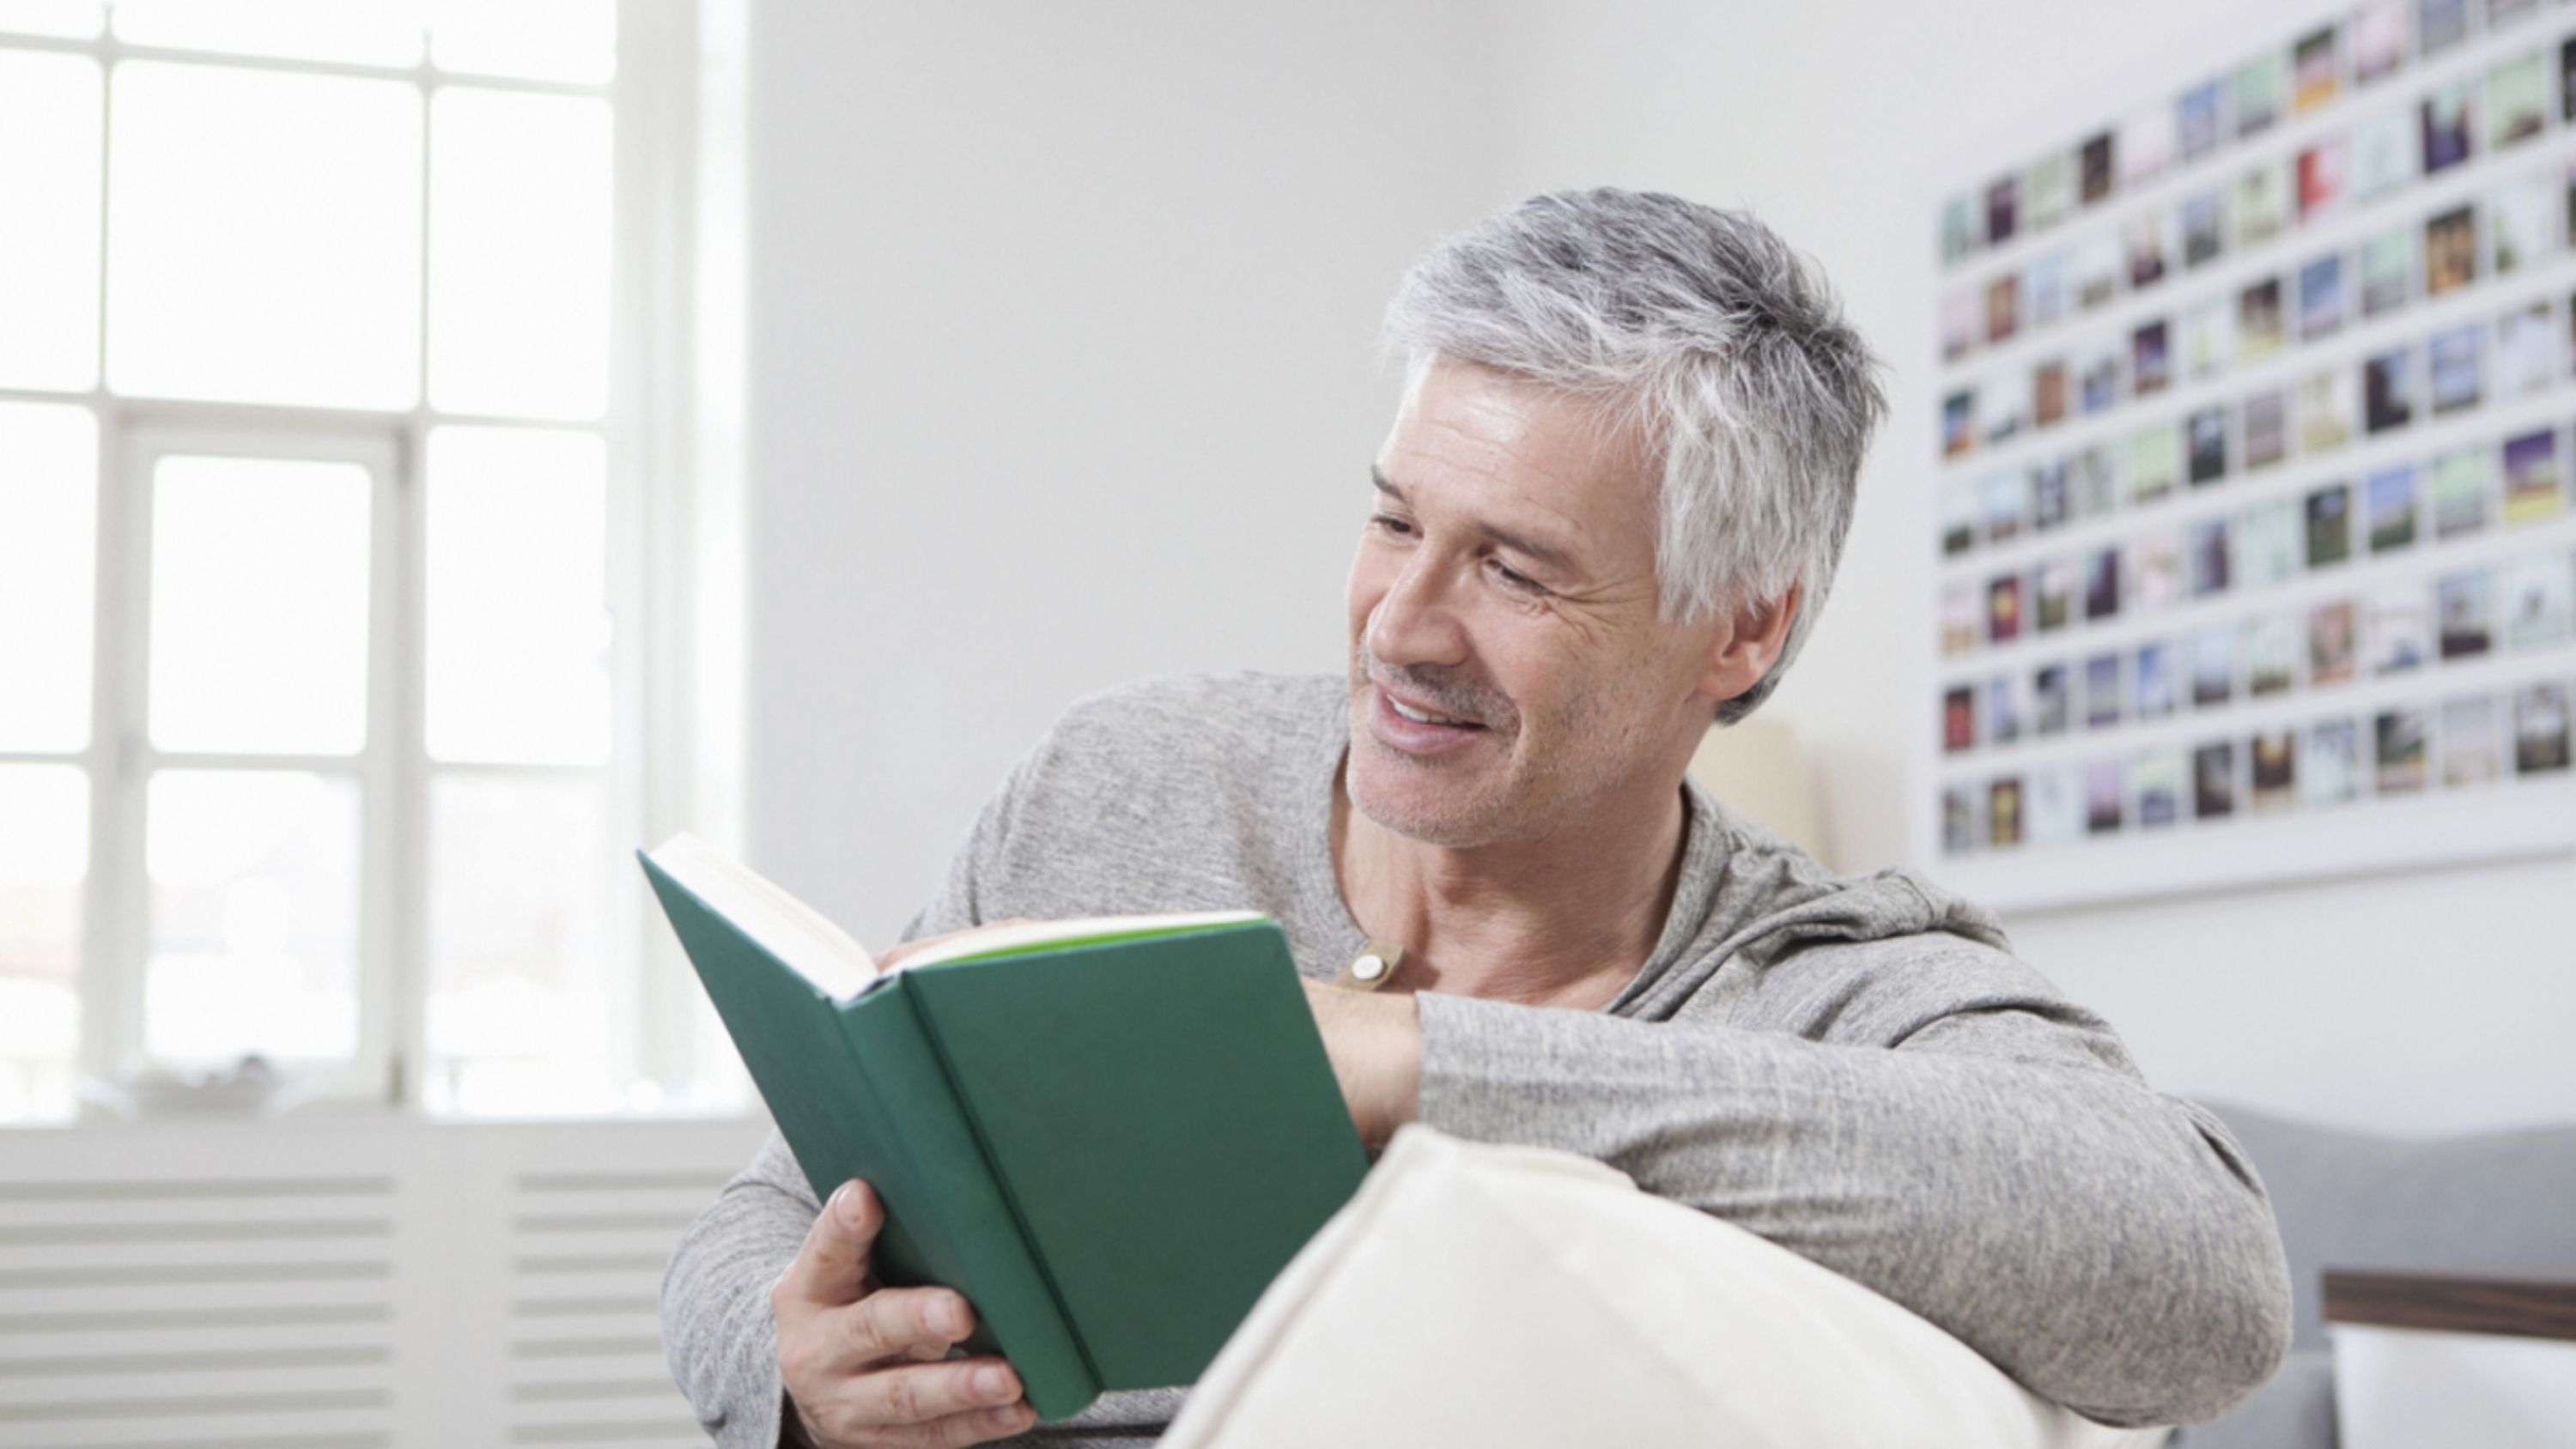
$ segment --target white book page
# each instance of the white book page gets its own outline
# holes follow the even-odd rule
[[[648,854],[655,864],[836,1001],[859,993],[878,976],[877,966],[866,950],[841,929],[778,886],[689,833],[682,831]]]
[[[1059,941],[1094,936],[1175,933],[1264,920],[1263,913],[1251,911],[1229,911],[1019,922],[976,928],[906,957],[893,969],[900,970]]]

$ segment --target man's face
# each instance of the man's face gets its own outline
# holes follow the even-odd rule
[[[1674,626],[1659,619],[1654,557],[1655,485],[1640,451],[1611,440],[1582,404],[1511,374],[1463,364],[1434,363],[1411,391],[1375,463],[1373,506],[1349,576],[1351,742],[1345,785],[1353,805],[1378,825],[1425,842],[1462,848],[1532,838],[1595,823],[1604,809],[1645,803],[1673,787],[1716,702],[1697,692],[1719,625]]]

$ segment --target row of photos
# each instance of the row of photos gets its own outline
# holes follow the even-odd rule
[[[1943,389],[1941,655],[1942,837],[1950,853],[2042,843],[2568,772],[2571,683],[2551,666],[2576,639],[2576,554],[2561,543],[2571,510],[2567,434],[2544,420],[2502,423],[2470,442],[2449,418],[2563,388],[2576,355],[2576,297],[2563,302],[2541,272],[2576,249],[2576,168],[2542,155],[2552,120],[2576,121],[2576,38],[2538,35],[2533,0],[2374,3],[1943,207],[1944,263],[1964,269],[2003,246],[2035,253],[1942,299],[1943,356],[1955,371],[1988,373]],[[2442,297],[2441,324],[2284,379],[2048,455],[1980,471],[1976,455],[2011,439],[2314,347],[2322,358],[2343,329]],[[2216,485],[2440,419],[2441,446],[2239,507],[2204,507]],[[2294,238],[2305,224],[2367,209],[2386,215],[2350,243],[2284,262],[2283,271],[2185,300],[2179,285],[2216,260]],[[2319,713],[2303,725],[2226,730],[2214,710],[2383,677],[2421,696]],[[2220,176],[2225,146],[2348,97],[2391,102],[2280,157]],[[2198,163],[2212,181],[2042,252],[2038,235],[2139,184]],[[2052,329],[2114,301],[2171,290],[2177,304],[1996,372],[1995,357],[2040,352]],[[2501,179],[2414,215],[2393,198],[2484,153]],[[2388,77],[2461,47],[2483,23],[2497,57],[2408,96]],[[2113,515],[2129,517],[2126,535],[2032,559],[2030,539]],[[2530,675],[2518,683],[2448,688],[2444,666],[2497,661]],[[2099,746],[2079,759],[2013,760],[2054,735]],[[2262,589],[2332,579],[2335,590],[2258,610]],[[2152,638],[2120,625],[2169,608],[2184,616]],[[2529,547],[2465,546],[2501,531]]]

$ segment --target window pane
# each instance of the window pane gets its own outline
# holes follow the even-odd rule
[[[117,0],[113,25],[119,39],[136,44],[377,65],[406,66],[418,63],[422,53],[422,12],[418,0],[228,0],[216,5],[203,0]]]
[[[88,799],[84,772],[66,765],[0,765],[0,885],[0,1122],[69,1115],[79,1022],[77,990],[88,848]]]
[[[431,0],[431,42],[433,63],[446,70],[587,84],[605,82],[615,73],[616,0],[551,0],[539,5],[524,0]]]
[[[96,383],[100,223],[102,78],[97,62],[85,56],[0,51],[0,198],[5,198],[0,225],[0,386],[84,391]]]
[[[492,1114],[609,1109],[612,1010],[600,933],[606,918],[606,873],[616,858],[605,840],[602,784],[596,779],[536,779],[440,772],[431,782],[429,1100],[436,1109]]]
[[[568,764],[604,764],[610,751],[610,621],[605,602],[605,447],[596,435],[545,430],[453,427],[433,432],[428,453],[426,742],[430,753],[441,760]]]
[[[146,853],[150,887],[150,942],[145,985],[145,1049],[155,1057],[213,1061],[255,1050],[275,1058],[348,1057],[356,1048],[360,792],[355,780],[299,772],[170,770],[155,773],[148,788]]]
[[[160,750],[347,754],[363,748],[366,730],[371,475],[355,463],[168,456],[154,470],[151,574],[150,735]]]
[[[242,401],[380,408],[410,407],[417,395],[421,110],[418,92],[409,82],[129,61],[114,71],[110,205],[108,374],[111,386],[122,392]]]
[[[0,402],[0,621],[44,621],[43,627],[0,627],[0,749],[77,752],[89,741],[93,633],[97,441],[94,417],[84,408]]]
[[[0,31],[89,39],[98,35],[102,25],[102,7],[98,0],[0,0]]]
[[[598,100],[450,87],[439,90],[432,105],[430,391],[433,406],[451,412],[582,419],[599,417],[607,403],[613,172],[610,109]]]

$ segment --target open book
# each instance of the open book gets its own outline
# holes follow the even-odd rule
[[[1191,1383],[1280,1268],[1356,1189],[1367,1165],[1278,925],[1255,913],[1095,919],[998,927],[928,949],[884,973],[844,932],[776,886],[685,833],[639,858],[685,950],[818,1199],[852,1176],[869,1181],[888,1209],[874,1265],[886,1285],[940,1284],[964,1293],[979,1316],[970,1349],[1003,1353],[1042,1419],[1069,1417],[1106,1390]]]

